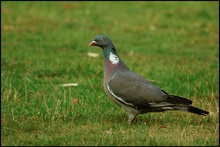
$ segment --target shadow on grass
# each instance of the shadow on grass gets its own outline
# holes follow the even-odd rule
[[[208,122],[210,122],[210,118],[211,117],[207,116],[206,117],[188,113],[185,114],[184,112],[167,112],[165,113],[150,113],[146,114],[138,115],[132,124],[133,125],[137,125],[144,124],[149,126],[154,125],[163,126],[167,126],[171,124],[176,123],[183,125],[181,126],[188,125],[192,125],[194,126],[207,123]],[[104,122],[108,122],[114,124],[128,124],[128,119],[126,114],[123,114],[122,113],[118,114],[109,116],[105,116],[102,120]]]

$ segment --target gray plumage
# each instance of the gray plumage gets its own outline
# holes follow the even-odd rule
[[[128,122],[131,123],[135,119],[137,115],[149,112],[160,112],[168,110],[182,110],[201,115],[205,115],[209,113],[208,112],[192,106],[191,107],[192,101],[178,96],[171,95],[154,85],[141,76],[131,71],[121,60],[117,54],[116,50],[111,40],[107,36],[103,35],[98,35],[88,46],[98,46],[102,48],[104,55],[104,89],[108,97],[114,102],[125,110],[128,116]]]

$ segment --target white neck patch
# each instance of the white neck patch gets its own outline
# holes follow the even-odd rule
[[[119,63],[119,59],[117,55],[116,55],[111,52],[110,51],[109,59],[112,63],[113,64],[118,64]]]

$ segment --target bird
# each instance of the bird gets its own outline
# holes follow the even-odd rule
[[[152,83],[145,78],[134,72],[129,69],[119,57],[117,53],[116,49],[113,43],[108,36],[104,35],[98,35],[88,46],[96,46],[101,48],[103,52],[104,56],[104,90],[106,94],[113,102],[122,107],[125,111],[128,117],[128,123],[131,124],[139,114],[144,114],[150,112],[163,112],[169,110],[180,110],[190,112],[196,114],[205,116],[210,113],[206,111],[192,106],[191,107],[192,101],[186,98],[170,94],[161,89],[157,86]]]

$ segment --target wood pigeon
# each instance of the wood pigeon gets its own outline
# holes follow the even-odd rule
[[[131,71],[122,61],[119,57],[113,44],[111,40],[107,36],[103,35],[98,35],[88,46],[97,46],[103,49],[104,57],[104,89],[108,97],[114,102],[125,110],[128,116],[128,123],[133,122],[138,114],[143,114],[149,112],[162,112],[168,110],[182,110],[201,115],[205,115],[209,113],[209,112],[200,109],[189,105],[191,105],[193,101],[181,97],[169,94],[156,86],[141,76]]]

